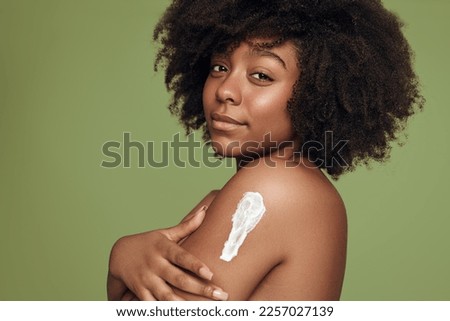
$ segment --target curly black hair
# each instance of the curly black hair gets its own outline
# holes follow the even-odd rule
[[[168,90],[173,91],[173,98],[169,107],[170,112],[178,117],[188,132],[193,129],[203,129],[205,139],[209,138],[202,106],[202,90],[210,69],[210,58],[213,53],[228,51],[242,41],[254,39],[277,39],[293,41],[299,53],[298,59],[301,72],[288,105],[291,120],[300,142],[318,142],[325,146],[325,133],[332,131],[334,140],[348,140],[347,144],[339,153],[347,165],[330,162],[334,157],[332,149],[308,149],[308,159],[322,160],[318,165],[336,180],[341,173],[351,171],[360,163],[368,164],[369,160],[385,161],[389,156],[392,141],[397,140],[397,133],[405,127],[407,118],[423,108],[424,100],[419,91],[419,83],[412,66],[413,53],[401,30],[403,24],[395,14],[384,8],[380,0],[174,0],[155,28],[153,38],[161,44],[155,64],[155,71],[160,64],[166,68],[165,81]]]

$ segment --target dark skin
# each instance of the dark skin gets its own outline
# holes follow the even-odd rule
[[[205,211],[201,208],[210,205],[217,191],[213,191],[206,196],[176,227],[160,230],[156,230],[134,235],[127,236],[119,239],[113,247],[110,258],[110,267],[108,275],[107,290],[109,300],[184,300],[173,292],[166,282],[178,288],[209,298],[214,298],[214,290],[222,291],[219,287],[206,285],[202,280],[208,280],[212,279],[212,273],[208,267],[197,258],[181,248],[178,244],[199,227],[205,216]],[[167,275],[168,268],[178,269],[175,273]],[[125,271],[129,272],[129,279],[124,279]],[[140,255],[130,257],[130,253],[136,253]],[[190,270],[192,274],[184,273]],[[143,286],[147,280],[147,287]],[[191,276],[196,274],[198,278]]]
[[[204,223],[181,245],[186,249],[207,263],[215,273],[212,281],[222,287],[229,295],[229,300],[339,300],[345,265],[346,231],[345,209],[338,195],[323,175],[316,169],[309,169],[302,166],[291,168],[284,167],[286,160],[272,158],[278,165],[277,169],[267,167],[262,159],[242,169],[222,188],[209,208]],[[264,217],[244,242],[237,257],[228,263],[218,259],[227,237],[234,208],[244,192],[249,190],[258,191],[263,195],[267,211]],[[175,290],[179,295],[191,300],[199,300],[199,297]],[[302,179],[302,185],[295,179]],[[204,239],[208,240],[206,248]],[[222,230],[221,226],[229,226]]]
[[[203,129],[205,141],[210,138],[209,127],[202,106],[202,91],[209,72],[211,56],[231,50],[241,42],[257,38],[269,41],[257,44],[260,49],[272,49],[290,39],[297,49],[300,74],[288,105],[288,110],[296,137],[301,144],[315,142],[323,146],[327,145],[327,132],[333,132],[334,141],[346,140],[347,144],[339,152],[339,161],[334,162],[338,152],[330,148],[310,148],[303,151],[305,157],[312,161],[333,179],[353,170],[359,164],[368,164],[371,160],[382,161],[387,159],[393,142],[404,127],[408,118],[423,106],[424,101],[419,91],[419,83],[412,66],[412,51],[402,32],[403,23],[396,15],[384,8],[381,0],[269,0],[265,1],[221,0],[211,7],[209,0],[177,0],[172,3],[155,28],[153,39],[161,44],[155,65],[165,69],[165,85],[174,96],[168,108],[180,121],[188,131]]]
[[[319,169],[327,173],[334,179],[371,160],[383,161],[388,158],[391,144],[410,116],[422,108],[424,101],[419,91],[419,84],[412,65],[412,52],[401,30],[403,24],[396,15],[385,9],[380,0],[340,0],[308,1],[275,0],[254,2],[243,0],[221,0],[216,7],[203,0],[187,1],[179,0],[173,2],[155,28],[154,39],[162,44],[155,63],[165,67],[165,84],[174,95],[168,109],[183,123],[186,130],[202,129],[206,140],[210,139],[219,156],[237,158],[239,172],[210,200],[204,222],[199,218],[164,231],[153,231],[119,240],[112,250],[110,266],[109,298],[120,299],[127,287],[140,299],[199,299],[204,298],[233,299],[337,299],[342,285],[345,262],[346,225],[345,208],[338,194]],[[239,256],[228,264],[219,260],[220,251],[230,229],[231,216],[242,194],[248,191],[260,192],[267,204],[267,214],[244,243]],[[301,156],[295,155],[308,141],[326,145],[326,132],[332,132],[336,140],[344,140],[349,143],[339,152],[341,162],[332,162],[337,153],[331,149],[307,149]],[[209,266],[215,275],[201,278],[200,268]],[[271,133],[274,149],[262,143],[266,133]],[[255,256],[262,244],[269,249],[264,255]],[[293,55],[297,69],[291,67]],[[255,271],[250,276],[242,269]],[[269,235],[272,243],[263,243]],[[177,237],[166,236],[174,231]],[[307,274],[314,283],[308,283]],[[262,166],[268,162],[273,166]]]
[[[110,267],[118,266],[119,261],[133,262],[127,266],[112,271],[109,284],[121,284],[115,287],[109,285],[109,298],[118,300],[126,285],[140,299],[183,299],[196,300],[208,298],[238,300],[339,300],[345,266],[346,232],[346,218],[344,204],[331,184],[314,164],[303,158],[293,157],[292,146],[281,143],[294,138],[294,134],[286,106],[299,72],[295,47],[288,42],[264,53],[256,52],[249,43],[244,42],[229,55],[212,57],[211,72],[205,84],[203,95],[204,110],[214,147],[220,155],[248,160],[250,155],[244,144],[249,141],[262,142],[265,134],[270,133],[276,147],[269,150],[264,147],[253,149],[251,154],[260,156],[246,163],[221,190],[209,195],[197,207],[209,204],[206,217],[198,229],[192,232],[182,243],[182,247],[208,265],[214,272],[212,279],[201,281],[171,266],[174,275],[156,275],[168,268],[157,270],[153,264],[152,271],[143,269],[145,260],[141,249],[148,245],[148,241],[156,242],[155,231],[132,237],[126,242],[120,242],[114,247]],[[257,191],[263,195],[267,213],[242,246],[238,256],[229,263],[219,259],[221,250],[231,228],[231,217],[242,194],[249,190]],[[171,256],[167,250],[159,259],[153,251],[153,261],[163,262],[162,258]],[[174,293],[169,292],[161,280],[169,281]],[[190,256],[190,263],[183,266],[193,265],[197,260]],[[232,117],[232,122],[220,116]],[[115,253],[120,253],[122,258],[117,258]],[[126,294],[124,299],[134,297]],[[130,252],[124,257],[127,247]],[[198,274],[199,266],[193,269]],[[216,283],[221,289],[215,288]]]

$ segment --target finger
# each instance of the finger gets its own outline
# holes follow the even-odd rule
[[[162,278],[175,287],[186,292],[199,295],[208,298],[215,300],[227,300],[228,294],[218,287],[210,284],[206,284],[195,277],[192,276],[171,265],[169,265],[164,271]]]
[[[169,262],[191,272],[200,277],[207,280],[212,280],[213,274],[207,266],[196,257],[184,249],[176,243],[172,243],[169,248],[167,252],[167,258]]]
[[[122,301],[157,301],[157,299],[146,288],[142,286],[143,282],[144,281],[139,281],[141,282],[133,282],[129,283],[129,287],[122,297]]]
[[[134,300],[149,301],[157,301],[157,299],[155,297],[148,289],[144,288],[140,288],[140,289],[136,291],[136,295]]]
[[[202,223],[205,216],[207,207],[205,205],[199,210],[188,220],[184,221],[173,227],[168,229],[160,231],[167,236],[171,240],[177,242],[182,239],[188,236],[198,228]]]
[[[151,293],[155,298],[156,300],[161,301],[184,301],[184,299],[176,294],[174,292],[172,288],[163,280],[159,278],[155,279],[153,279],[151,283],[152,284],[151,288],[142,290],[145,292]]]
[[[202,206],[197,209],[182,219],[181,223],[189,220],[193,217],[198,214],[198,212],[202,210],[203,208],[206,212],[207,208],[207,206],[205,205],[203,206]]]
[[[127,290],[123,296],[122,295],[121,301],[132,301],[136,299],[137,299],[134,293],[129,290]]]

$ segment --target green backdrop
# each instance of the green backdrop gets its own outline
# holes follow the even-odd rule
[[[122,141],[123,132],[130,132],[133,141],[156,141],[156,156],[161,156],[159,143],[170,139],[181,128],[165,108],[169,98],[164,89],[162,73],[153,73],[155,47],[151,42],[152,29],[168,2],[143,0],[0,0],[0,135],[1,143],[0,166],[0,300],[104,300],[109,249],[119,236],[175,224],[209,190],[221,187],[235,170],[226,166],[215,168],[178,168],[172,164],[165,168],[138,168],[137,149],[132,152],[131,168],[102,168],[100,162],[111,159],[102,155],[102,145],[109,140]],[[445,125],[450,119],[448,104],[449,47],[448,42],[450,1],[442,0],[385,0],[386,6],[396,11],[407,24],[406,33],[416,54],[416,69],[421,78],[427,102],[425,110],[412,119],[407,130],[408,138],[404,147],[394,147],[390,161],[384,165],[375,165],[370,169],[362,168],[341,178],[336,184],[347,206],[349,219],[348,261],[342,300],[450,300],[450,218],[449,173],[446,169],[450,162],[449,126]]]

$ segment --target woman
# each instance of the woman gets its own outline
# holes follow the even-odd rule
[[[212,192],[203,199],[180,226],[166,230],[149,232],[123,238],[112,249],[108,282],[108,298],[115,299],[167,300],[171,299],[288,300],[339,300],[344,275],[347,231],[345,207],[339,195],[322,171],[326,171],[333,179],[372,159],[383,161],[388,157],[390,143],[408,119],[423,103],[412,66],[410,49],[401,32],[401,24],[396,16],[384,9],[380,1],[368,0],[291,1],[283,0],[259,1],[213,1],[174,1],[156,27],[154,38],[162,43],[156,62],[166,62],[166,85],[174,94],[170,109],[188,130],[201,128],[219,156],[236,158],[238,171],[221,190]]]

